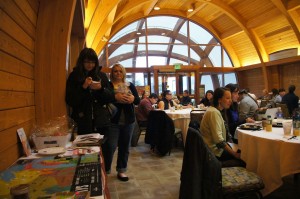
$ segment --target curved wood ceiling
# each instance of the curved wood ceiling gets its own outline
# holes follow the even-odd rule
[[[294,48],[298,48],[298,56],[300,53],[300,0],[85,0],[85,17],[86,39],[86,45],[95,49],[98,55],[106,43],[104,38],[109,39],[122,28],[128,24],[143,17],[162,15],[171,15],[190,19],[203,26],[216,36],[226,48],[235,66],[236,67],[265,62],[269,62],[269,54],[286,49]],[[157,11],[152,8],[157,5],[161,8]],[[186,11],[191,7],[195,9],[191,12]]]

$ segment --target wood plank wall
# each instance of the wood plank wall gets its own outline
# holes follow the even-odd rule
[[[267,88],[270,92],[272,88],[285,88],[288,92],[288,87],[293,83],[296,87],[295,94],[300,97],[300,61],[296,61],[296,62],[284,64],[279,64],[269,65],[266,67],[267,73],[267,80],[264,80],[262,71],[262,67],[258,67],[246,69],[248,67],[245,67],[245,70],[237,70],[236,74],[237,74],[239,84],[240,88],[249,88],[251,92],[255,94],[258,97],[262,95],[262,90],[265,89],[265,81],[268,81],[269,88]]]
[[[285,65],[281,65],[280,68],[280,79],[283,89],[284,87],[287,91],[289,86],[289,85],[294,84],[296,87],[296,92],[295,90],[296,95],[300,97],[300,62],[295,62],[297,63],[293,63]]]
[[[35,121],[34,80],[34,66],[35,44],[36,27],[39,2],[38,0],[0,0],[0,22],[1,20],[0,33],[0,171],[13,163],[22,154],[20,144],[16,132],[18,128],[23,127],[27,135],[29,135],[31,128]]]
[[[262,95],[262,91],[264,88],[264,81],[263,77],[262,68],[254,68],[254,69],[239,71],[237,73],[238,80],[239,86],[242,89],[249,88],[251,93],[253,93],[258,97]]]

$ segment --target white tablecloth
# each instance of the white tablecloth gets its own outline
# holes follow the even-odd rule
[[[267,132],[264,130],[258,131],[242,130],[237,128],[236,133],[238,137],[238,144],[241,151],[241,157],[247,164],[247,169],[256,173],[261,176],[264,182],[265,188],[261,191],[264,196],[272,192],[278,188],[282,185],[282,177],[300,172],[300,137],[293,139],[289,140],[283,137],[283,128],[277,128],[273,127],[271,132]]]
[[[185,108],[187,109],[176,110],[173,112],[172,112],[169,110],[165,110],[165,111],[170,118],[174,121],[174,126],[182,130],[183,142],[185,143],[187,132],[190,120],[190,116],[191,108]]]

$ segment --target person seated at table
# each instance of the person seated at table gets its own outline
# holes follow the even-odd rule
[[[139,126],[143,126],[147,127],[147,123],[149,112],[154,109],[153,105],[157,103],[158,98],[157,94],[153,93],[151,93],[150,96],[143,99],[141,101],[136,110],[137,121],[139,125]]]
[[[184,90],[183,93],[183,97],[181,99],[180,103],[184,106],[190,105],[191,103],[191,98],[189,96],[189,91],[188,90]]]
[[[249,88],[245,88],[245,89],[252,98],[257,101],[257,96],[253,93],[251,93]]]
[[[238,96],[239,88],[238,86],[239,85],[230,83],[225,86],[227,88],[230,90],[231,94],[232,103],[229,109],[226,110],[226,118],[228,126],[228,130],[235,144],[239,142],[234,138],[235,131],[238,126],[244,123],[254,123],[255,121],[255,120],[249,117],[245,119],[241,120],[239,118],[238,106],[238,102],[239,94]]]
[[[174,101],[176,104],[180,104],[180,96],[174,96],[176,95],[172,96],[173,103]]]
[[[288,89],[289,92],[285,95],[282,98],[282,103],[285,103],[287,105],[289,112],[290,116],[291,114],[292,116],[294,109],[298,108],[299,104],[298,106],[299,101],[299,97],[294,93],[296,88],[295,85],[290,85]]]
[[[270,99],[267,105],[265,106],[268,108],[272,108],[276,107],[276,103],[279,103],[278,100],[277,96],[280,96],[279,93],[278,89],[274,88],[271,90],[271,92]]]
[[[239,91],[239,98],[240,102],[238,106],[239,118],[241,121],[246,119],[247,118],[254,118],[255,114],[258,109],[258,105],[256,101],[251,97],[250,97],[245,89],[243,89]]]
[[[173,98],[172,99],[172,94],[170,90],[165,90],[162,95],[162,99],[158,102],[158,109],[163,110],[167,110],[177,105],[177,103],[176,103],[172,100]]]
[[[258,98],[261,100],[269,100],[270,98],[270,97],[269,93],[267,89],[263,89],[262,91],[263,95]]]
[[[284,88],[280,88],[278,89],[279,95],[276,97],[275,102],[276,103],[281,103],[282,102],[282,98],[286,93],[285,89]]]
[[[141,99],[143,99],[149,97],[149,92],[147,91],[143,91],[142,94]]]
[[[213,97],[214,93],[215,92],[211,90],[207,90],[209,91],[206,91],[205,97],[201,99],[203,100],[200,101],[200,104],[203,104],[205,106],[211,106],[211,102],[210,102]]]
[[[200,132],[205,142],[210,149],[214,154],[218,160],[222,162],[223,167],[225,162],[231,161],[231,166],[241,166],[245,167],[246,163],[240,159],[240,153],[232,149],[227,142],[225,123],[221,112],[223,112],[230,107],[232,102],[230,89],[226,88],[218,88],[214,91],[214,95],[212,100],[212,104],[206,111],[201,121],[200,128]]]

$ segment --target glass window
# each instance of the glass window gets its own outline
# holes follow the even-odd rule
[[[154,16],[156,17],[151,17],[147,18],[147,28],[155,28],[157,29],[162,28],[164,29],[173,30],[176,24],[179,19],[180,18],[168,16]]]
[[[225,50],[223,50],[224,63],[223,64],[224,67],[233,67],[231,60]]]
[[[199,84],[204,85],[205,85],[205,92],[208,90],[214,90],[214,89],[211,77],[210,75],[202,75],[201,78],[201,83]]]
[[[190,42],[193,44],[205,44],[209,43],[209,42],[213,37],[210,33],[200,26],[194,23],[195,22],[191,22],[189,23],[190,37]]]
[[[221,67],[222,65],[221,47],[219,46],[214,46],[209,54],[209,57],[212,62],[214,67]]]
[[[102,66],[110,66],[116,63],[121,63],[124,67],[131,68],[148,68],[155,65],[172,65],[176,63],[180,63],[184,65],[199,65],[200,63],[205,67],[233,67],[231,60],[224,48],[213,35],[201,26],[186,18],[181,18],[173,16],[151,16],[153,17],[143,18],[127,25],[112,37],[99,55],[99,61]],[[206,85],[206,90],[214,90],[213,85],[225,85],[228,83],[237,82],[235,74],[233,73],[224,74],[224,80],[222,74],[218,74],[217,78],[212,78],[210,73],[205,73],[201,78],[201,83]],[[163,82],[160,76],[159,85],[160,92],[167,87],[174,92],[176,88],[175,77],[169,78]],[[131,74],[126,77],[140,85],[145,85],[148,79],[145,75],[137,73],[139,75]],[[194,89],[194,76],[190,79],[192,86],[185,83],[179,88]],[[151,88],[153,92],[153,74],[151,74]],[[218,81],[213,84],[213,80]]]
[[[149,56],[148,59],[149,68],[150,67],[156,65],[166,65],[166,57],[153,56]]]
[[[144,78],[145,74],[143,73],[129,73],[131,74],[130,78],[127,78],[126,79],[127,81],[131,80],[132,83],[136,86],[143,86],[147,85],[147,82],[145,82],[145,76]],[[126,76],[128,77],[128,75]]]
[[[171,62],[167,65],[173,65],[179,63],[183,65],[188,65],[188,62],[177,59],[171,58],[170,61]]]
[[[136,31],[137,27],[137,26],[139,23],[139,21],[135,21],[137,22],[134,22],[128,25],[122,29],[115,35],[111,38],[109,42],[115,42],[123,36],[131,32]]]
[[[236,84],[237,83],[236,74],[234,73],[225,73],[224,76],[224,81],[225,79],[224,85],[226,85],[230,83]]]

